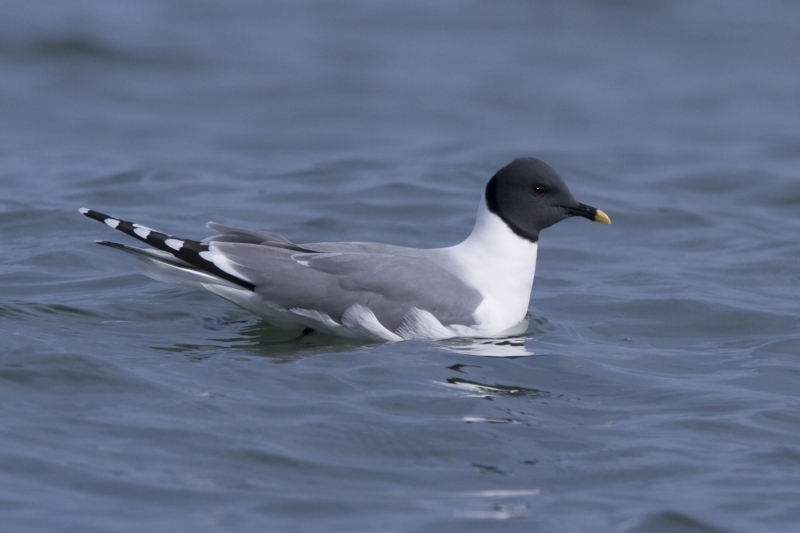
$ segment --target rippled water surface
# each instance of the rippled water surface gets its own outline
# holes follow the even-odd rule
[[[5,2],[0,27],[0,520],[7,531],[331,531],[794,532],[800,525],[800,3],[791,0],[729,1],[402,2],[20,1]],[[187,238],[204,238],[206,221],[281,232],[295,241],[368,240],[420,247],[449,246],[469,234],[483,186],[496,169],[522,154],[540,157],[560,171],[578,200],[606,210],[613,226],[571,219],[543,232],[527,333],[503,342],[467,341],[364,344],[312,334],[298,341],[210,294],[153,281],[137,273],[128,257],[92,243],[99,239],[131,240],[77,214],[83,205]]]

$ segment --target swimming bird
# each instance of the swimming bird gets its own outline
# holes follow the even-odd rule
[[[557,172],[538,158],[519,158],[497,171],[487,184],[478,209],[475,227],[465,241],[447,248],[419,249],[367,242],[336,242],[296,244],[276,233],[245,230],[211,222],[206,225],[218,234],[199,241],[183,239],[82,207],[79,212],[152,246],[144,248],[104,241],[97,243],[130,253],[141,259],[140,269],[151,278],[205,289],[247,310],[278,327],[325,332],[346,337],[386,341],[501,336],[520,324],[527,314],[536,265],[539,232],[573,215],[610,225],[610,218],[602,211],[576,201]]]

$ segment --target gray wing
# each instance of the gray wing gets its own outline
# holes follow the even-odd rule
[[[142,249],[108,242],[101,243],[139,256],[147,266],[146,273],[158,279],[206,287],[209,283],[226,284],[253,292],[271,305],[288,311],[296,309],[323,313],[339,323],[347,310],[358,303],[369,308],[382,325],[393,332],[401,328],[408,313],[414,308],[429,312],[444,325],[474,325],[473,314],[483,299],[480,294],[437,263],[440,256],[435,250],[420,250],[370,243],[326,243],[298,245],[275,233],[245,230],[212,223],[207,226],[220,233],[201,242],[176,237],[82,207],[81,213],[150,245],[157,250]]]
[[[433,250],[420,250],[370,243],[324,243],[309,245],[298,245],[275,233],[245,230],[212,223],[207,225],[219,233],[200,242],[176,237],[82,207],[80,212],[88,217],[106,224],[156,248],[152,250],[105,242],[100,243],[140,256],[148,267],[145,272],[158,279],[196,286],[222,282],[254,292],[272,305],[284,310],[301,309],[323,313],[339,323],[347,310],[357,303],[369,308],[384,327],[395,332],[403,326],[406,315],[414,308],[429,312],[444,325],[474,325],[473,314],[482,300],[481,294],[436,263],[437,253]]]
[[[218,232],[220,234],[203,239],[202,243],[219,242],[228,242],[258,244],[295,251],[308,252],[315,251],[311,249],[294,243],[283,236],[279,234],[271,232],[249,230],[227,226],[214,222],[208,222],[205,226]]]
[[[473,313],[483,299],[480,293],[434,262],[432,257],[426,257],[426,251],[366,243],[324,243],[330,251],[318,252],[304,251],[318,245],[304,245],[302,251],[284,246],[214,241],[211,246],[213,251],[222,255],[223,260],[214,262],[221,268],[254,284],[256,293],[272,304],[284,309],[304,309],[321,311],[338,322],[346,310],[354,304],[361,304],[369,308],[387,329],[395,331],[402,326],[406,314],[414,307],[429,312],[445,326],[455,324],[474,325]],[[382,250],[386,253],[359,251],[363,249]]]

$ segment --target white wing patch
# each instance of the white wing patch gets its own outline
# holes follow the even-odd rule
[[[230,290],[236,290],[240,292],[250,292],[244,291],[238,286],[233,286],[228,282],[216,276],[191,268],[186,268],[161,261],[156,257],[138,256],[140,263],[136,265],[138,270],[149,277],[161,281],[171,283],[176,283],[192,287],[200,288],[204,288],[212,292],[215,292],[211,287],[215,285],[219,285]],[[165,252],[161,252],[167,255],[171,255]]]
[[[120,222],[119,220],[111,218],[105,218],[104,223],[113,229],[116,229]]]
[[[370,309],[363,305],[359,304],[355,304],[346,310],[342,317],[342,324],[360,337],[374,338],[382,340],[395,342],[403,340],[403,338],[384,327],[378,320]]]
[[[165,244],[169,247],[177,251],[178,251],[183,247],[184,243],[182,240],[175,239],[171,238],[164,240]]]
[[[201,258],[213,263],[216,267],[225,272],[242,280],[252,283],[253,281],[238,271],[236,263],[232,262],[223,252],[221,252],[211,243],[208,251],[203,251],[198,254]]]
[[[441,339],[456,336],[456,333],[451,329],[445,326],[430,312],[413,307],[404,318],[404,324],[398,329],[397,334],[404,339]]]
[[[150,232],[155,231],[150,228],[145,227],[138,224],[133,224],[134,229],[134,233],[135,233],[143,239],[146,239],[150,233]]]

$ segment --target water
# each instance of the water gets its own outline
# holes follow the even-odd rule
[[[709,532],[796,531],[800,520],[800,268],[800,53],[800,4],[794,1],[482,3],[233,2],[9,1],[0,20],[0,407],[0,521],[8,531],[520,531]],[[83,205],[189,238],[204,237],[206,220],[278,231],[297,241],[372,240],[419,247],[449,246],[468,235],[482,188],[494,170],[518,155],[537,155],[559,170],[579,200],[609,212],[612,227],[569,219],[543,233],[527,333],[502,347],[465,342],[364,344],[312,335],[299,342],[211,295],[149,280],[136,272],[128,258],[91,241],[123,237],[77,214]]]

